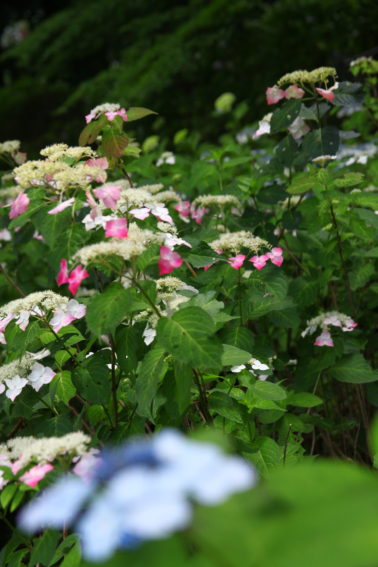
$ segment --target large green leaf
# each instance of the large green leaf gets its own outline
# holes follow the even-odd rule
[[[311,191],[315,183],[314,176],[308,173],[300,173],[294,177],[291,183],[287,189],[288,193],[293,194],[302,194]]]
[[[271,133],[275,133],[286,128],[291,125],[300,112],[301,106],[301,101],[296,99],[291,99],[283,104],[280,108],[274,111],[270,122],[271,126]]]
[[[144,358],[139,368],[136,384],[136,390],[138,406],[137,410],[138,414],[144,417],[153,418],[152,411],[152,402],[158,390],[169,367],[166,361],[166,352],[164,348],[156,346],[149,351]]]
[[[251,359],[252,354],[235,346],[230,345],[226,344],[223,344],[223,351],[221,360],[223,366],[231,366],[243,364]]]
[[[127,111],[128,122],[133,121],[138,120],[145,117],[145,116],[152,115],[157,115],[158,113],[154,111],[147,108],[141,107],[130,107]]]
[[[129,142],[128,134],[117,132],[113,129],[111,127],[107,127],[103,132],[102,139],[102,147],[104,152],[107,157],[122,157],[123,153]]]
[[[59,373],[55,376],[52,384],[56,387],[55,394],[58,400],[62,401],[67,404],[70,400],[76,393],[76,389],[71,379],[71,372],[66,370]]]
[[[86,319],[89,330],[95,335],[99,335],[112,332],[119,324],[123,319],[128,311],[130,304],[130,300],[128,292],[120,283],[111,283],[105,291],[100,294],[96,295],[90,300],[87,311]]]
[[[329,369],[330,374],[336,379],[342,382],[357,383],[366,383],[378,380],[378,371],[372,369],[368,362],[364,358],[361,354],[352,354],[344,357]]]
[[[179,360],[187,363],[198,369],[219,369],[221,364],[222,346],[217,340],[208,337],[215,331],[214,322],[207,312],[198,307],[187,307],[175,313],[171,319],[165,318],[160,318],[157,328],[159,342],[165,346],[167,350]]]

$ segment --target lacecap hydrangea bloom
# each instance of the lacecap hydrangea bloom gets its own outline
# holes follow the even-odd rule
[[[84,558],[92,561],[105,561],[117,548],[132,548],[146,540],[160,539],[188,526],[192,516],[192,501],[207,505],[217,505],[236,492],[247,490],[256,483],[256,475],[253,467],[241,458],[225,455],[219,447],[209,443],[189,440],[175,430],[162,430],[150,439],[129,442],[115,449],[105,450],[93,461],[92,469],[86,472],[85,480],[73,475],[64,476],[23,509],[19,517],[19,524],[22,530],[32,533],[45,528],[61,529],[70,526],[80,536]]]
[[[332,327],[339,327],[344,332],[351,332],[359,325],[347,315],[334,311],[330,312],[326,312],[308,321],[306,329],[301,334],[302,338],[315,332],[317,328],[320,328],[321,333],[315,340],[314,345],[319,346],[326,346],[333,347],[334,345],[329,328]]]

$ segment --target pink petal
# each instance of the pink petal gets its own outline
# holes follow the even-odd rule
[[[59,286],[65,283],[68,283],[69,279],[68,269],[67,264],[67,260],[63,258],[60,262],[60,270],[57,277],[57,285]]]
[[[54,215],[64,210],[68,207],[72,205],[74,201],[74,198],[71,198],[67,200],[62,202],[48,212],[48,214],[53,215]]]
[[[335,93],[330,89],[327,90],[319,88],[315,88],[316,92],[322,96],[324,98],[329,101],[333,101],[335,97]]]
[[[105,112],[105,115],[108,119],[110,121],[115,120],[113,119],[117,116],[122,116],[120,117],[124,120],[122,121],[128,121],[128,116],[127,118],[126,110],[123,108],[119,109],[121,110],[115,111],[111,111]]]
[[[301,88],[296,85],[290,85],[285,91],[285,98],[287,99],[296,98],[294,99],[299,99],[303,97],[305,93],[305,91]]]
[[[263,254],[265,255],[257,256],[257,255],[250,258],[249,261],[253,263],[254,267],[259,270],[261,270],[266,265],[267,261],[269,258],[268,254]]]
[[[20,193],[11,205],[10,213],[9,214],[9,218],[11,219],[15,218],[27,210],[29,205],[30,201],[26,194],[24,193]]]
[[[175,268],[182,266],[183,261],[180,255],[172,250],[166,246],[161,246],[160,251],[160,258],[158,262],[159,268],[159,274],[162,275],[172,272]]]
[[[243,264],[246,257],[246,256],[242,254],[239,254],[234,257],[230,257],[228,261],[229,264],[235,269],[239,269]]]
[[[284,260],[282,254],[282,249],[278,247],[274,247],[270,252],[265,255],[271,260],[271,262],[279,267],[281,266]]]
[[[99,158],[92,158],[88,159],[85,163],[85,165],[93,167],[98,167],[104,170],[108,169],[109,165],[108,161],[106,157],[103,157]]]
[[[73,270],[72,270],[69,276],[68,281],[69,285],[68,288],[70,292],[74,295],[75,295],[81,283],[81,281],[90,276],[90,275],[80,264]]]
[[[120,198],[121,190],[122,190],[121,186],[105,186],[93,190],[96,197],[102,200],[105,206],[115,210],[117,202]]]
[[[146,207],[139,208],[141,209],[136,208],[129,210],[128,213],[140,220],[144,220],[148,217],[150,213],[150,209]]]
[[[270,105],[278,103],[281,99],[285,98],[285,91],[277,87],[278,86],[272,86],[274,87],[267,88],[266,91],[266,96],[267,104]]]
[[[105,227],[106,232],[105,233],[105,237],[126,238],[128,235],[128,231],[126,218],[119,218],[107,221]]]
[[[325,330],[315,339],[314,345],[319,346],[324,346],[333,347],[334,345],[332,338],[329,332]]]
[[[44,464],[42,465],[37,465],[33,467],[28,471],[21,476],[20,480],[29,486],[34,488],[44,477],[49,471],[53,470],[53,466],[49,464]]]
[[[172,207],[179,212],[179,214],[185,217],[187,217],[189,216],[190,208],[191,206],[190,201],[184,201],[181,203],[177,204]]]
[[[192,219],[194,219],[197,224],[201,224],[204,215],[207,211],[208,210],[202,207],[198,207],[197,209],[193,208],[191,208],[191,215]]]

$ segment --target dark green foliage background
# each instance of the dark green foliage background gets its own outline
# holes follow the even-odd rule
[[[350,60],[361,55],[375,55],[377,51],[378,5],[374,0],[279,0],[269,2],[258,0],[214,0],[210,2],[167,0],[84,0],[61,3],[34,0],[24,8],[9,4],[3,10],[4,26],[23,18],[29,21],[31,31],[28,37],[16,46],[3,50],[0,65],[1,80],[0,103],[1,140],[20,138],[31,156],[46,144],[61,141],[73,144],[82,126],[81,117],[92,107],[103,102],[119,102],[124,106],[141,105],[151,107],[161,115],[153,124],[158,133],[170,135],[180,128],[197,128],[203,135],[215,137],[223,126],[223,120],[208,120],[215,98],[225,91],[233,91],[239,100],[247,100],[249,104],[249,120],[256,120],[266,108],[262,86],[270,86],[285,72],[298,68],[311,68],[326,64],[337,67],[341,79],[349,78],[347,68]],[[151,131],[151,119],[138,125],[140,136]]]

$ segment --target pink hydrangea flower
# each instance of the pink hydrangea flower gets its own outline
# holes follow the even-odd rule
[[[336,88],[334,87],[329,88],[331,89],[325,89],[317,88],[315,89],[317,93],[327,100],[329,101],[333,101],[335,98],[335,93],[332,91]]]
[[[67,260],[63,258],[60,262],[60,269],[57,276],[57,285],[59,286],[65,283],[68,283],[69,279],[69,275],[68,271]]]
[[[108,161],[106,157],[103,157],[99,158],[91,158],[87,160],[86,159],[85,165],[92,167],[98,167],[104,170],[108,169],[109,165]]]
[[[102,200],[105,206],[109,208],[115,210],[117,203],[120,198],[121,190],[121,186],[113,185],[106,185],[108,186],[99,187],[93,191],[96,197]]]
[[[67,200],[62,202],[48,212],[48,214],[53,215],[54,215],[64,210],[68,207],[72,205],[74,202],[74,198],[71,198]]]
[[[68,281],[69,285],[68,288],[72,295],[75,295],[82,281],[86,278],[90,276],[90,275],[80,264],[69,274]]]
[[[264,254],[259,256],[257,255],[256,255],[250,258],[249,261],[253,263],[254,267],[259,270],[261,270],[266,265],[267,261],[269,258],[268,254]]]
[[[180,255],[172,250],[166,246],[160,246],[160,258],[158,262],[159,268],[159,274],[162,275],[171,273],[174,269],[182,265],[183,261]]]
[[[44,478],[47,473],[51,471],[54,467],[50,464],[38,464],[33,467],[28,471],[21,476],[20,480],[29,486],[33,488],[37,486],[40,481]]]
[[[285,98],[287,99],[296,98],[294,99],[299,99],[303,97],[305,93],[305,91],[301,88],[296,85],[290,85],[285,91]]]
[[[203,217],[207,212],[207,209],[202,207],[199,207],[196,209],[192,207],[191,210],[191,216],[194,221],[198,224],[201,224]]]
[[[244,254],[239,254],[237,255],[229,258],[228,262],[233,268],[238,270],[243,264],[246,257]]]
[[[27,377],[29,382],[35,391],[39,391],[42,386],[51,382],[51,381],[56,374],[50,367],[46,367],[36,361],[31,369],[31,373]]]
[[[281,99],[285,98],[285,91],[276,86],[274,86],[266,89],[266,96],[267,104],[270,105],[278,103]]]
[[[128,211],[129,214],[140,220],[145,220],[150,214],[150,209],[147,207],[142,207],[140,208],[135,208]]]
[[[81,318],[85,316],[86,312],[86,306],[80,303],[73,299],[72,298],[64,308],[57,308],[54,312],[50,324],[55,332],[57,332],[62,328],[68,325],[73,321]]]
[[[120,108],[122,109],[115,111],[111,111],[105,112],[105,115],[109,121],[113,121],[116,116],[122,116],[120,117],[124,120],[122,121],[128,121],[128,117],[127,116],[126,111],[124,108]]]
[[[128,231],[126,218],[116,218],[118,219],[108,220],[106,223],[105,228],[106,232],[105,233],[105,237],[127,238],[128,234]]]
[[[11,219],[15,218],[20,215],[28,209],[30,201],[26,194],[24,193],[20,193],[16,198],[11,205],[10,213],[9,214],[9,218]]]
[[[273,247],[271,251],[265,255],[269,258],[272,263],[279,267],[281,266],[284,260],[283,256],[282,255],[283,252],[281,248],[277,247]]]
[[[28,325],[31,312],[26,310],[21,310],[18,315],[17,320],[16,318],[15,324],[18,325],[21,330],[24,331]]]
[[[178,211],[180,215],[184,217],[188,217],[190,212],[191,205],[190,201],[186,200],[173,206],[174,209]]]
[[[333,347],[334,345],[332,338],[328,330],[323,330],[321,334],[315,339],[314,345],[319,346],[324,346]]]

